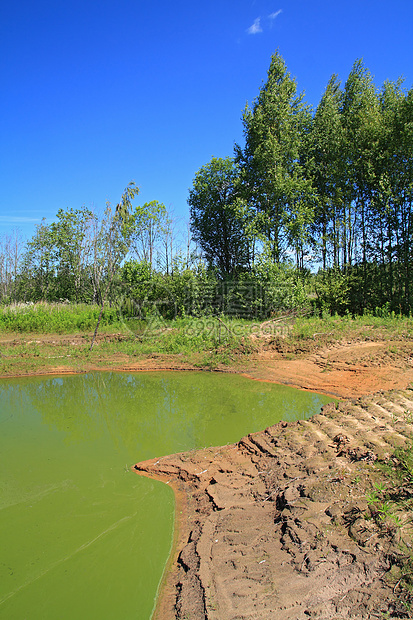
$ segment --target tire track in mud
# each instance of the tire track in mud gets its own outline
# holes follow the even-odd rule
[[[136,472],[169,482],[176,491],[179,528],[175,549],[165,581],[155,617],[159,619],[214,620],[288,620],[401,617],[410,617],[402,600],[399,584],[389,577],[402,559],[401,540],[409,543],[411,532],[387,523],[382,528],[372,519],[365,519],[368,510],[367,495],[374,482],[383,479],[377,462],[392,464],[393,449],[407,445],[412,436],[413,390],[396,390],[329,405],[311,419],[294,423],[281,423],[243,438],[236,444],[173,455],[135,465]]]

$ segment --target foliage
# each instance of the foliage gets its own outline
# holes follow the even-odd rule
[[[190,207],[191,225],[194,240],[198,243],[209,266],[216,267],[222,277],[234,277],[238,271],[249,265],[252,251],[248,233],[248,214],[244,204],[241,200],[237,189],[238,169],[230,157],[224,159],[214,158],[197,172],[193,182],[193,186],[189,193],[188,203]]]
[[[90,331],[96,324],[100,309],[97,305],[75,304],[52,304],[44,303],[31,303],[8,306],[0,309],[0,332],[41,333],[55,333],[60,334]],[[113,326],[118,324],[118,315],[115,309],[106,308],[103,314],[102,321],[103,325]]]
[[[236,146],[236,161],[240,164],[243,193],[246,200],[257,212],[261,232],[269,247],[273,260],[279,264],[285,257],[287,248],[293,249],[301,266],[307,237],[308,224],[312,221],[313,193],[311,182],[306,178],[305,169],[301,161],[304,135],[309,131],[311,120],[310,110],[303,102],[303,94],[296,95],[296,83],[287,70],[284,60],[277,51],[272,57],[266,83],[261,88],[259,94],[252,107],[246,106],[243,116],[245,147]]]
[[[223,315],[239,318],[264,318],[286,310],[302,311],[309,308],[306,278],[304,274],[291,265],[283,264],[277,265],[263,254],[251,271],[239,273],[238,278],[222,280],[216,270],[209,270],[199,264],[198,269],[175,268],[169,276],[151,269],[148,263],[133,261],[129,261],[122,267],[120,275],[122,282],[119,287],[123,292],[120,304],[122,313],[126,317],[142,319],[155,313],[166,319],[189,316],[219,316]]]
[[[315,288],[317,296],[317,306],[322,312],[325,310],[329,311],[333,314],[343,314],[348,308],[349,291],[350,289],[348,274],[344,273],[337,267],[323,271],[320,270],[315,279]]]
[[[16,281],[21,298],[33,301],[64,299],[75,302],[91,299],[92,295],[90,264],[91,253],[90,232],[96,218],[90,210],[84,208],[77,210],[69,209],[65,211],[61,208],[57,214],[57,221],[47,225],[44,220],[37,228],[35,235],[28,243],[26,252],[23,258],[23,269]]]
[[[169,232],[170,222],[165,206],[157,201],[152,201],[141,206],[137,206],[131,215],[132,226],[131,243],[131,250],[138,260],[147,263],[152,267],[153,264],[155,248],[160,239],[165,237]]]
[[[311,130],[306,139],[306,152],[304,156],[307,173],[310,177],[317,192],[317,196],[313,220],[310,226],[310,234],[314,252],[317,259],[321,261],[323,270],[327,269],[328,264],[338,268],[340,261],[340,220],[339,216],[342,199],[342,190],[340,183],[342,168],[343,132],[341,124],[340,111],[341,91],[337,76],[333,74],[328,84],[314,115]]]
[[[123,261],[128,253],[134,228],[134,219],[131,212],[132,208],[132,201],[140,191],[132,181],[125,189],[120,202],[113,213],[109,204],[94,240],[94,283],[99,296],[101,309],[97,321],[90,347],[92,349],[103,313],[106,299],[110,291],[115,277]]]

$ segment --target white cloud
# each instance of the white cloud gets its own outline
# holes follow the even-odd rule
[[[254,22],[247,30],[248,34],[255,34],[263,32],[260,24],[261,18],[259,17],[257,18],[256,18]]]
[[[272,20],[273,20],[277,18],[282,12],[282,9],[280,9],[272,13],[267,17]]]

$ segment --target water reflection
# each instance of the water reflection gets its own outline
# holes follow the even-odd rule
[[[282,419],[296,419],[315,414],[329,398],[279,386],[251,381],[239,376],[208,373],[122,373],[110,372],[71,376],[0,380],[0,453],[3,459],[0,474],[0,536],[2,543],[0,566],[0,619],[27,618],[33,620],[87,618],[149,619],[172,537],[174,500],[171,489],[165,485],[133,475],[127,468],[135,462],[174,452],[237,441],[242,435],[261,429]]]
[[[303,392],[286,387],[251,381],[236,375],[217,376],[211,373],[144,373],[128,374],[112,372],[72,376],[34,379],[0,385],[0,399],[2,403],[9,402],[14,407],[35,409],[49,427],[65,433],[68,441],[77,442],[91,441],[108,432],[116,447],[122,444],[127,448],[128,458],[135,461],[202,446],[220,444],[238,440],[243,434],[264,428],[281,420],[293,420],[314,415],[329,398],[321,395]]]

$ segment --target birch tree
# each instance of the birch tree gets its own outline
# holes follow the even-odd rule
[[[132,181],[126,188],[114,211],[108,203],[103,219],[95,233],[93,244],[93,252],[94,256],[93,267],[95,285],[100,301],[100,310],[95,330],[91,342],[90,351],[93,347],[103,313],[105,303],[113,283],[114,278],[129,251],[134,228],[134,219],[132,214],[133,200],[139,193],[139,188]]]
[[[267,79],[252,107],[246,106],[243,116],[245,147],[235,146],[236,161],[241,165],[241,177],[245,200],[256,209],[262,234],[266,240],[274,261],[278,263],[285,259],[288,248],[295,248],[296,254],[302,256],[307,237],[308,226],[313,216],[313,192],[311,184],[305,175],[305,168],[302,161],[303,138],[310,128],[311,116],[309,107],[304,104],[304,94],[297,94],[296,82],[287,70],[284,60],[277,51],[272,57]]]

